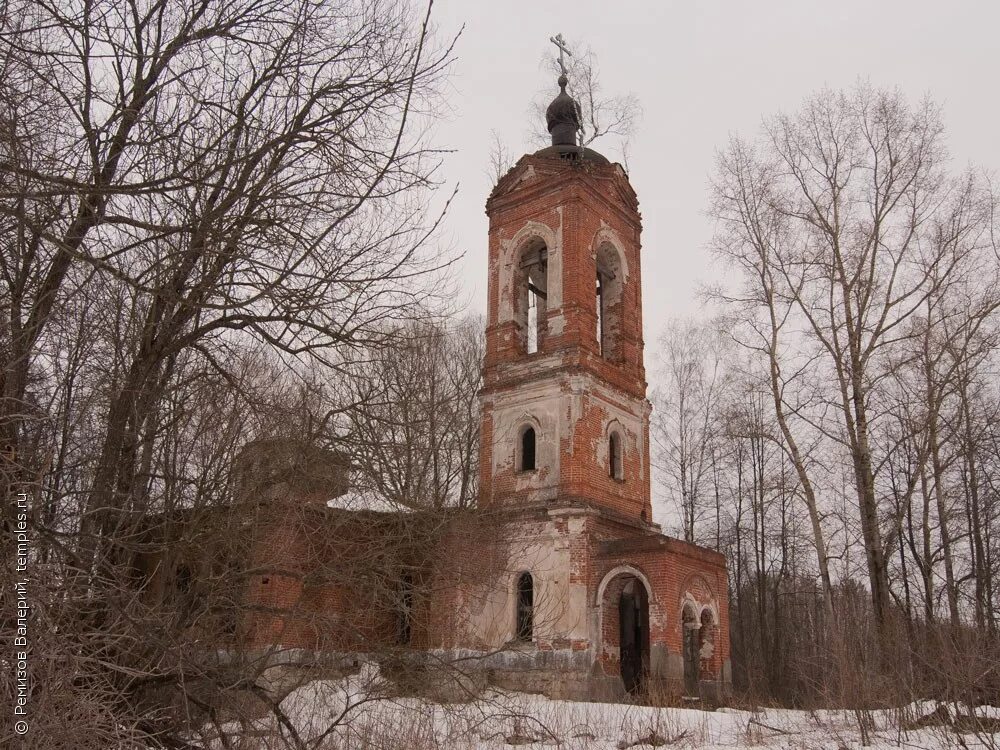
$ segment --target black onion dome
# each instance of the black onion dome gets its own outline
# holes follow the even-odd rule
[[[581,126],[578,104],[566,91],[568,80],[565,75],[561,75],[558,80],[560,92],[550,104],[546,111],[547,128],[551,136],[553,146],[577,145],[577,133]]]
[[[535,152],[534,157],[554,158],[574,162],[588,162],[604,165],[610,164],[609,160],[597,152],[579,145],[577,135],[582,125],[579,105],[566,91],[568,80],[564,74],[558,78],[560,92],[546,109],[546,121],[548,130],[551,135],[552,145]]]

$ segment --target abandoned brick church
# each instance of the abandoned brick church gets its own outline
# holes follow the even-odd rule
[[[239,629],[247,649],[289,648],[312,652],[372,652],[381,643],[417,654],[462,655],[488,682],[565,698],[608,699],[647,689],[693,695],[718,694],[730,681],[726,566],[722,554],[662,535],[651,510],[649,417],[643,356],[639,211],[637,198],[622,167],[577,144],[579,110],[560,77],[560,92],[546,112],[553,145],[525,156],[498,182],[489,198],[489,288],[482,407],[479,508],[442,515],[347,510],[327,501],[347,491],[344,463],[319,450],[282,451],[267,443],[248,446],[238,468],[245,498],[255,503],[251,575],[245,594],[249,612]],[[350,566],[350,578],[335,574]]]

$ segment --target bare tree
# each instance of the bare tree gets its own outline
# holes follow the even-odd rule
[[[708,500],[718,509],[714,498],[707,498],[711,473],[719,460],[719,415],[726,375],[724,364],[726,342],[722,339],[716,320],[700,325],[692,321],[678,321],[668,325],[661,337],[663,388],[654,393],[653,434],[660,463],[667,477],[666,488],[669,494],[680,493],[679,502],[682,518],[683,537],[688,541],[702,541],[696,531],[704,514],[712,509],[705,507]]]
[[[450,326],[432,322],[415,323],[396,332],[397,347],[360,366],[354,376],[345,382],[350,387],[347,438],[348,449],[358,474],[358,483],[399,508],[472,507],[477,497],[479,413],[478,394],[481,383],[481,366],[484,350],[482,320],[472,317]]]
[[[944,173],[942,131],[937,110],[929,102],[911,110],[899,94],[860,86],[849,94],[825,92],[809,100],[799,114],[771,119],[759,147],[736,141],[722,154],[715,191],[715,213],[726,232],[719,251],[742,267],[750,293],[748,307],[772,312],[771,332],[781,326],[809,347],[796,357],[791,343],[776,352],[778,369],[810,377],[819,388],[820,431],[843,446],[850,460],[875,620],[884,626],[889,617],[890,602],[884,509],[880,507],[876,479],[880,464],[873,442],[878,412],[873,403],[893,352],[910,339],[907,322],[971,259],[992,252],[992,194],[973,174],[952,180]]]
[[[489,164],[487,170],[487,174],[491,181],[491,184],[496,184],[514,165],[515,161],[509,149],[503,141],[500,135],[496,130],[492,130],[489,159]]]

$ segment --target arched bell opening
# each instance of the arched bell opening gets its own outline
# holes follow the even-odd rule
[[[514,315],[522,350],[525,354],[534,354],[542,348],[547,331],[548,281],[548,248],[540,238],[534,238],[526,244],[518,255],[517,267],[515,272]]]
[[[621,338],[623,287],[623,277],[621,257],[618,250],[610,243],[605,242],[598,249],[596,256],[595,308],[597,325],[596,336],[599,352],[603,358],[614,362],[619,361],[621,354]]]

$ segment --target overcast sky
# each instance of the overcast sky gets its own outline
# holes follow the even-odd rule
[[[713,227],[707,216],[708,182],[716,151],[734,133],[756,135],[763,117],[797,109],[805,97],[822,87],[849,88],[861,77],[880,87],[899,87],[914,103],[927,93],[942,106],[949,148],[956,170],[971,163],[1000,172],[998,95],[1000,0],[890,1],[720,0],[509,2],[438,0],[433,8],[440,33],[454,33],[465,23],[450,84],[453,113],[437,130],[439,145],[457,150],[445,160],[444,178],[461,186],[442,239],[465,253],[459,270],[469,310],[486,312],[487,223],[483,205],[493,184],[487,172],[491,130],[497,131],[516,157],[529,149],[530,102],[542,85],[556,86],[541,65],[543,55],[555,53],[548,37],[561,32],[567,40],[585,40],[597,55],[606,93],[635,93],[644,111],[630,149],[629,170],[643,217],[643,287],[646,364],[651,385],[656,385],[656,339],[669,317],[699,314],[698,284],[716,275],[707,246]]]

